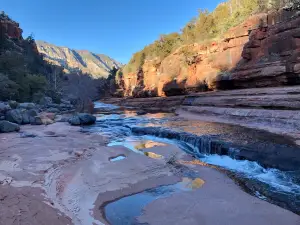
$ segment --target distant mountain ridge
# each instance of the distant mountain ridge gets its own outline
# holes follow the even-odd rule
[[[37,46],[39,52],[43,55],[45,60],[49,61],[51,63],[64,67],[66,73],[70,73],[79,71],[90,75],[95,78],[106,77],[108,76],[109,72],[113,67],[120,68],[122,64],[113,59],[106,55],[102,54],[98,54],[85,50],[77,50],[71,49],[67,47],[62,47],[51,44],[44,41],[36,41]]]

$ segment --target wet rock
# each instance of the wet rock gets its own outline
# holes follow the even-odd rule
[[[0,121],[0,133],[5,133],[18,131],[20,130],[20,126],[18,124],[7,121],[3,120],[5,121]]]
[[[78,114],[73,116],[68,122],[72,125],[90,125],[95,123],[96,119],[96,117],[90,114],[86,113],[78,113]]]
[[[27,103],[20,103],[18,107],[18,108],[23,109],[32,109],[36,108],[36,104],[29,102],[25,102]]]
[[[76,126],[81,125],[81,124],[80,120],[78,116],[73,116],[73,117],[68,120],[68,121],[71,125]]]
[[[12,110],[11,110],[7,112],[5,118],[6,116],[6,120],[8,120],[8,121],[13,123],[22,124],[23,119],[22,112],[20,109],[14,109]]]
[[[135,113],[138,115],[143,115],[147,114],[147,112],[143,110],[140,110]]]
[[[96,117],[90,114],[86,113],[79,113],[78,116],[80,120],[81,124],[86,125],[94,124],[96,120]]]

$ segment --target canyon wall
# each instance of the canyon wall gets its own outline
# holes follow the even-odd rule
[[[52,64],[57,65],[64,68],[65,73],[74,73],[79,72],[88,74],[95,79],[108,76],[110,71],[115,67],[117,69],[121,67],[121,63],[120,63],[108,56],[103,54],[98,54],[85,50],[77,50],[71,49],[67,47],[62,47],[51,44],[44,41],[37,41],[37,46],[39,51],[44,57],[44,59]]]
[[[300,83],[299,77],[300,71],[300,22],[299,11],[282,11],[266,14],[265,13],[253,15],[241,24],[228,30],[220,41],[211,41],[207,43],[186,45],[181,47],[161,61],[157,59],[146,60],[140,70],[135,73],[123,74],[118,80],[125,96],[143,97],[164,96],[178,95],[193,92],[221,89],[250,88],[255,87],[275,86],[296,84]]]

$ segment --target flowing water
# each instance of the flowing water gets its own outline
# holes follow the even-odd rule
[[[262,157],[260,152],[273,150],[280,151],[289,151],[291,152],[300,150],[291,143],[289,139],[268,133],[235,126],[197,121],[187,121],[179,118],[171,113],[155,113],[138,116],[134,110],[122,110],[116,106],[99,103],[96,103],[97,121],[95,125],[83,129],[109,137],[110,141],[109,146],[122,145],[130,149],[138,154],[145,154],[139,150],[167,144],[173,144],[178,146],[184,151],[192,155],[201,161],[225,169],[234,175],[234,178],[252,194],[262,199],[267,200],[280,206],[288,209],[296,213],[300,214],[300,173],[293,161],[281,162],[276,158],[268,157]],[[171,193],[182,190],[177,184],[153,189],[131,196],[123,198],[106,206],[105,213],[109,221],[113,224],[121,224],[119,220],[126,218],[125,214],[129,214],[126,224],[133,224],[131,219],[140,214],[143,207],[150,202],[158,198],[167,196]],[[130,212],[126,209],[125,205],[135,205]],[[117,212],[124,216],[114,218],[114,212]],[[115,160],[122,160],[122,157]]]

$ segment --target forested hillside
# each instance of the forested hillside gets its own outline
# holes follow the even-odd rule
[[[25,40],[22,36],[22,30],[17,22],[13,21],[10,17],[3,12],[0,15],[0,100],[6,100],[29,101],[37,99],[46,94],[54,99],[58,98],[57,82],[63,75],[61,68],[53,65],[51,65],[44,61],[38,51],[34,40],[32,36],[28,36]]]

